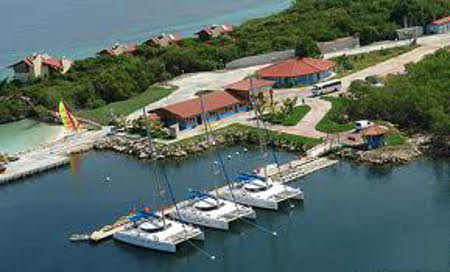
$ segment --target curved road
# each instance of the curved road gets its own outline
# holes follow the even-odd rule
[[[196,73],[179,77],[169,82],[170,85],[175,85],[180,87],[175,92],[168,97],[147,106],[147,109],[153,109],[158,107],[192,98],[197,91],[204,90],[216,90],[220,89],[224,86],[244,78],[250,74],[267,65],[262,65],[228,71]],[[355,73],[349,75],[341,79],[344,87],[342,92],[346,92],[352,80],[363,79],[371,75],[383,76],[403,72],[407,63],[420,61],[425,56],[433,53],[439,49],[450,45],[450,34],[443,34],[423,37],[417,40],[420,47],[401,55]],[[320,138],[327,135],[314,129],[317,124],[331,108],[331,103],[317,98],[309,98],[312,93],[308,90],[299,91],[290,89],[292,90],[280,90],[276,92],[275,97],[297,96],[305,99],[306,104],[311,105],[311,111],[300,121],[298,125],[292,127],[276,126],[270,126],[274,131],[290,133],[303,136]],[[330,54],[325,57],[335,57],[341,54],[363,53],[389,47],[403,45],[408,42],[404,41],[388,42]],[[141,109],[127,117],[133,119],[139,117],[143,110]],[[247,123],[252,124],[248,120]]]

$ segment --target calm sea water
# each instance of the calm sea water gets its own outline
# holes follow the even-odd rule
[[[188,0],[130,0],[126,1],[118,0],[24,0],[20,1],[2,1],[0,12],[0,31],[2,38],[0,45],[0,69],[33,52],[46,52],[59,56],[64,55],[73,58],[78,58],[93,55],[100,49],[118,42],[139,41],[144,41],[151,35],[163,32],[179,31],[185,35],[189,35],[206,25],[227,23],[236,24],[248,19],[273,13],[288,8],[291,0]]]
[[[36,147],[45,142],[51,141],[60,134],[63,133],[63,126],[51,125],[33,120],[27,119],[19,121],[0,125],[0,152],[5,152],[12,153]]]
[[[145,203],[152,208],[158,174],[152,164],[109,153],[92,152],[68,167],[0,188],[0,212],[1,216],[0,271],[232,271],[417,271],[447,271],[450,253],[450,166],[448,162],[423,160],[395,168],[370,168],[344,162],[309,176],[292,186],[302,186],[307,196],[303,206],[294,201],[277,212],[257,211],[258,223],[279,232],[279,237],[273,237],[243,222],[237,223],[227,232],[206,230],[206,242],[196,244],[201,248],[220,257],[221,261],[211,261],[198,250],[188,245],[182,246],[175,255],[164,254],[123,244],[112,240],[96,245],[84,243],[74,244],[68,241],[68,235],[94,229],[129,211],[134,206]],[[216,159],[212,153],[181,162],[158,162],[166,164],[177,199],[183,197],[189,188],[208,188],[221,179],[212,174],[211,163]],[[261,163],[259,154],[251,150],[248,154],[237,157],[234,153],[242,149],[233,148],[222,151],[224,155],[232,154],[234,159],[226,161],[229,171],[247,170]],[[279,153],[281,160],[293,159],[293,154]],[[109,184],[104,182],[106,176],[112,177]]]

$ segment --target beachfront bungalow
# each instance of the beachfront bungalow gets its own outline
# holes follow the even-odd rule
[[[332,70],[335,66],[334,62],[324,59],[304,58],[297,58],[281,61],[259,70],[256,73],[260,78],[275,82],[274,87],[278,88],[283,87],[290,87],[300,85],[311,85],[328,77],[332,74]]]
[[[73,65],[73,61],[72,61],[64,57],[57,59],[47,54],[35,54],[7,67],[14,70],[14,79],[23,82],[25,82],[52,75],[54,73],[64,74],[68,72]]]
[[[428,33],[433,34],[440,34],[449,33],[450,31],[450,16],[448,16],[435,21],[428,25],[427,30],[428,28]]]
[[[249,103],[225,91],[219,91],[202,95],[200,99],[199,97],[165,106],[149,112],[149,116],[150,120],[161,121],[165,126],[170,127],[178,124],[178,130],[185,130],[193,128],[204,123],[206,118],[210,123],[240,112],[248,111]]]
[[[118,56],[123,54],[128,55],[132,55],[137,49],[137,45],[134,43],[126,44],[122,44],[116,43],[113,47],[109,49],[105,49],[101,50],[98,54],[101,56]]]
[[[231,84],[224,87],[225,92],[227,92],[240,99],[246,101],[250,101],[250,93],[255,97],[265,99],[270,99],[273,103],[273,87],[275,83],[274,81],[263,80],[261,79],[254,78],[252,79],[245,79]]]
[[[229,33],[233,31],[233,26],[231,25],[213,25],[208,27],[207,27],[196,33],[198,36],[200,40],[207,40],[212,38],[216,38],[222,35]]]
[[[145,43],[150,46],[159,46],[163,47],[176,44],[183,39],[180,33],[166,34],[162,33],[164,34],[162,34],[158,36],[152,37],[148,40]]]

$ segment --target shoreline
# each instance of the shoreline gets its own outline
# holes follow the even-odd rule
[[[19,160],[10,162],[7,166],[7,171],[0,175],[0,185],[15,181],[68,164],[72,155],[87,152],[91,150],[110,151],[145,161],[167,160],[181,160],[190,159],[200,154],[213,151],[214,149],[239,145],[245,146],[258,144],[257,139],[247,131],[239,133],[231,131],[217,135],[214,143],[210,144],[206,140],[197,138],[183,141],[179,143],[165,144],[156,143],[156,152],[151,152],[147,142],[147,137],[128,137],[120,135],[106,137],[106,129],[99,131],[85,132],[83,136],[75,137],[64,137],[47,145],[41,150],[27,151]],[[335,150],[328,150],[324,149],[318,154],[308,155],[308,151],[318,144],[302,143],[293,141],[273,140],[274,150],[280,150],[299,153],[299,158],[314,158],[327,157],[333,160],[340,159],[351,161],[361,164],[395,166],[406,164],[426,156],[433,158],[437,157],[449,158],[450,142],[450,136],[444,139],[444,145],[439,149],[447,152],[439,156],[435,153],[435,146],[431,144],[433,137],[421,135],[403,146],[387,146],[378,150],[360,151],[346,147]],[[13,166],[14,170],[9,169],[8,165]]]
[[[277,3],[264,3],[256,8],[249,6],[218,16],[210,17],[194,21],[190,20],[183,23],[173,24],[168,23],[162,26],[153,27],[149,25],[131,25],[125,29],[129,31],[110,30],[113,33],[106,38],[89,42],[80,42],[73,47],[64,48],[63,43],[57,48],[47,48],[23,50],[18,52],[11,49],[2,53],[5,55],[4,62],[0,63],[0,81],[12,74],[6,67],[18,59],[32,52],[39,52],[44,51],[56,57],[66,56],[74,60],[80,60],[95,57],[97,52],[106,47],[107,48],[117,43],[128,43],[132,42],[141,43],[150,37],[161,33],[180,32],[186,38],[193,36],[197,30],[207,25],[216,24],[224,24],[229,23],[235,25],[239,25],[246,21],[272,15],[279,12],[283,12],[291,6],[291,2],[287,1],[283,2],[277,1]]]
[[[67,133],[64,127],[58,124],[45,122],[37,119],[27,118],[18,121],[2,124],[0,124],[0,131],[4,130],[6,134],[5,139],[5,146],[10,148],[1,149],[0,152],[6,153],[11,155],[24,153],[53,144],[67,136]],[[28,144],[24,143],[28,142]]]

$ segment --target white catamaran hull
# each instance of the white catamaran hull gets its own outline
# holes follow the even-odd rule
[[[152,233],[146,232],[137,228],[131,228],[114,234],[114,239],[119,241],[137,246],[160,251],[172,253],[176,252],[176,247],[178,244],[191,239],[200,240],[204,240],[204,234],[200,229],[171,220],[166,220],[166,224],[170,225],[170,227],[157,232]]]
[[[219,193],[221,198],[222,197],[226,199],[235,201],[241,204],[264,209],[277,210],[280,203],[288,199],[303,200],[304,198],[303,192],[301,190],[277,183],[271,183],[272,186],[263,191],[257,192],[250,192],[242,187],[234,187],[231,192],[228,187],[222,188]]]
[[[174,212],[171,216],[181,221],[205,227],[223,230],[228,230],[230,223],[240,218],[255,219],[256,215],[255,211],[251,208],[226,200],[220,200],[220,204],[218,208],[212,210],[206,211],[196,209],[193,201],[188,201],[178,204],[178,212]]]

